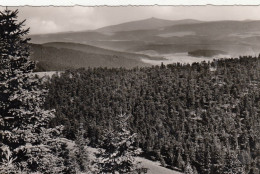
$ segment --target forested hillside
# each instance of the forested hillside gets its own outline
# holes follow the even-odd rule
[[[201,21],[186,19],[173,21],[154,18],[150,18],[148,19],[135,21],[114,25],[107,26],[96,30],[90,31],[69,32],[63,33],[57,33],[38,35],[31,35],[32,43],[41,44],[51,42],[69,42],[85,44],[103,48],[125,52],[133,52],[137,53],[152,50],[161,56],[165,54],[184,53],[190,52],[196,50],[217,50],[226,52],[227,54],[236,56],[241,55],[254,55],[260,51],[260,35],[259,31],[260,25],[260,20],[230,21],[225,20],[219,21]]]
[[[35,44],[31,44],[31,51],[32,53],[30,57],[33,60],[38,62],[37,64],[36,71],[61,71],[69,69],[85,68],[92,67],[111,67],[109,68],[115,67],[120,68],[118,67],[132,68],[138,66],[149,66],[141,61],[142,58],[153,59],[157,58],[150,58],[149,56],[138,54],[119,52],[108,50],[103,49],[87,45],[71,43],[46,43],[48,44],[39,45]]]
[[[187,167],[201,174],[208,174],[243,173],[258,174],[260,166],[260,82],[260,57],[242,57],[234,59],[222,59],[211,62],[194,63],[190,65],[173,64],[133,69],[116,68],[112,69],[102,68],[70,70],[60,75],[53,76],[47,84],[49,91],[45,107],[49,109],[56,109],[56,118],[52,121],[51,126],[65,124],[65,133],[68,138],[74,139],[81,121],[92,146],[102,146],[104,131],[115,127],[114,117],[122,113],[133,115],[130,119],[130,127],[132,132],[136,132],[138,136],[135,145],[141,147],[144,151],[143,155],[150,158],[160,160],[163,165],[171,168],[178,167],[182,172]]]
[[[98,158],[90,159],[87,145],[89,140],[85,137],[85,131],[83,126],[84,118],[80,119],[80,125],[75,133],[74,141],[70,141],[63,136],[64,126],[62,125],[50,127],[51,122],[55,117],[54,110],[48,110],[44,109],[45,97],[48,92],[44,83],[47,79],[41,78],[34,73],[36,63],[30,59],[30,50],[28,42],[31,39],[23,37],[29,33],[29,29],[24,26],[25,20],[18,22],[18,10],[13,11],[6,8],[0,12],[0,174],[7,174],[79,174],[93,173],[97,174],[106,173],[139,173],[147,168],[142,167],[140,162],[135,160],[135,156],[141,151],[134,145],[137,134],[131,132],[128,128],[128,119],[131,115],[117,115],[114,122],[117,126],[112,129],[106,130],[105,140],[103,146],[104,150],[100,149],[96,156]]]

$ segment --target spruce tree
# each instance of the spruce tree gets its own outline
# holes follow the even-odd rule
[[[0,43],[1,67],[1,71],[4,69],[8,69],[13,70],[17,69],[22,70],[25,72],[29,72],[35,68],[33,62],[28,60],[29,54],[30,56],[28,41],[31,39],[25,37],[29,32],[29,28],[25,29],[23,29],[25,21],[19,22],[18,23],[17,18],[18,10],[12,11],[7,9],[2,12],[0,10],[0,28],[1,26],[0,35]]]
[[[238,160],[237,156],[238,155],[233,152],[231,152],[226,154],[226,164],[223,170],[223,174],[244,174],[246,173],[244,167],[240,161]]]
[[[186,164],[186,166],[184,170],[184,174],[194,174],[193,170],[189,162]]]
[[[86,149],[86,148],[88,141],[88,140],[84,138],[84,134],[85,132],[83,128],[83,123],[80,123],[79,130],[76,136],[75,145],[75,154],[74,159],[76,160],[75,163],[76,169],[78,173],[91,173],[90,164],[88,153]]]
[[[28,39],[24,38],[28,33],[30,29],[23,29],[24,22],[18,22],[17,19],[18,10],[12,11],[7,9],[0,13],[0,173],[30,173],[34,172],[45,173],[64,173],[66,169],[63,158],[61,148],[64,144],[58,137],[61,132],[61,127],[48,128],[48,123],[54,116],[53,111],[45,110],[42,107],[47,90],[43,86],[40,81],[32,72],[35,67],[35,63],[29,60],[29,52]]]
[[[121,114],[115,118],[115,122],[116,124],[114,129],[112,130],[106,130],[104,144],[104,150],[99,150],[101,151],[97,154],[98,162],[99,173],[110,173],[114,174],[119,173],[138,173],[138,171],[142,171],[140,169],[140,163],[136,161],[134,157],[141,151],[133,146],[136,136],[136,134],[131,134],[127,127],[127,121],[129,117],[130,116],[123,115]]]

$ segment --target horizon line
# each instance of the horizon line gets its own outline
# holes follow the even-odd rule
[[[159,18],[155,17],[148,17],[150,18],[145,18],[137,20],[132,20],[120,23],[108,25],[102,26],[104,27],[100,27],[93,29],[88,29],[71,31],[72,30],[68,31],[51,32],[45,33],[38,33],[28,34],[28,36],[38,35],[53,34],[62,34],[66,33],[83,32],[99,32],[95,30],[97,30],[108,27],[113,26],[121,25],[124,24],[128,23],[141,21],[153,19],[156,19],[168,21],[176,21],[189,20],[193,20],[198,21],[202,23],[209,22],[213,22],[230,21],[242,22],[245,21],[260,21],[258,20],[251,19],[237,20],[202,20],[189,18],[181,19],[175,19],[175,20]],[[178,24],[181,25],[186,25],[184,24]],[[30,26],[29,28],[31,28]]]

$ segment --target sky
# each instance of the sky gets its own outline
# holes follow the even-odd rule
[[[121,23],[149,18],[153,17],[158,18],[171,20],[194,19],[205,21],[228,20],[260,20],[260,6],[143,6],[113,7],[85,7],[81,6],[67,7],[51,7],[13,7],[9,9],[19,9],[19,20],[26,19],[26,26],[30,28],[30,34],[37,34],[61,32],[74,31],[91,30],[110,25],[113,25]],[[1,12],[5,7],[0,7]]]

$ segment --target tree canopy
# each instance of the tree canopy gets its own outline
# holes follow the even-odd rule
[[[146,157],[152,159],[159,160],[166,166],[184,171],[188,162],[193,170],[201,174],[206,173],[222,174],[232,160],[237,163],[234,171],[242,169],[247,172],[260,167],[259,156],[260,119],[259,115],[260,83],[260,57],[245,56],[240,58],[222,59],[206,62],[180,65],[180,63],[142,68],[134,68],[129,70],[122,68],[96,68],[69,70],[59,75],[54,75],[47,84],[49,92],[45,106],[50,109],[55,108],[57,117],[52,121],[51,125],[58,125],[62,122],[65,126],[65,134],[69,138],[74,140],[79,118],[84,118],[84,128],[88,133],[88,137],[92,146],[99,146],[104,140],[103,135],[107,129],[115,127],[115,116],[121,113],[133,115],[129,121],[130,131],[137,133],[137,139],[135,146],[142,148]]]
[[[34,172],[45,173],[67,173],[69,166],[64,165],[65,158],[64,153],[66,144],[59,140],[59,135],[61,134],[62,126],[49,128],[48,123],[54,116],[54,111],[43,109],[42,106],[45,100],[45,97],[48,91],[42,84],[41,80],[33,75],[31,71],[35,68],[35,63],[29,60],[28,41],[30,39],[22,38],[28,33],[29,29],[23,29],[24,22],[18,22],[17,19],[18,10],[12,11],[7,9],[0,13],[0,99],[0,173],[30,173]]]

